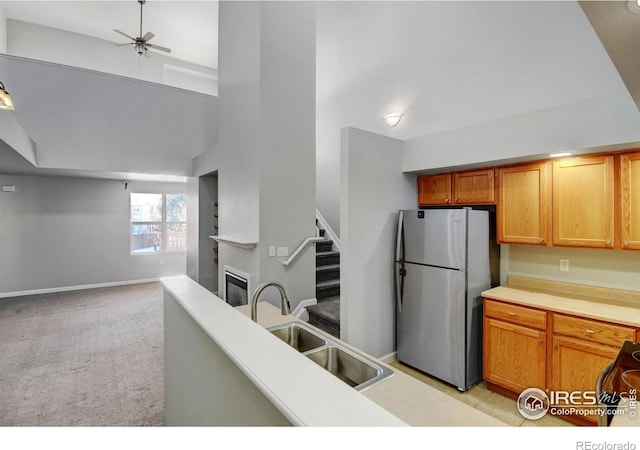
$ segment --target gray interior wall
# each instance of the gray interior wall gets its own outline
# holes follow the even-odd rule
[[[3,5],[0,5],[0,53],[7,53],[7,21]]]
[[[603,146],[640,141],[639,113],[634,103],[625,90],[617,95],[593,99],[502,119],[404,141],[403,151],[403,172],[469,165],[490,165],[495,162],[526,159],[530,160],[547,158],[550,153],[565,151],[576,151]]]
[[[199,200],[199,177],[188,177],[186,184],[187,206],[187,244],[186,267],[186,275],[198,283],[199,280],[199,258],[200,248],[199,227],[200,223]]]
[[[315,5],[305,2],[221,2],[220,7],[219,55],[220,65],[220,101],[219,140],[216,147],[193,159],[194,175],[201,175],[214,171],[218,172],[219,234],[257,242],[256,248],[246,249],[227,244],[219,244],[219,280],[224,264],[251,275],[250,291],[263,281],[277,280],[284,284],[293,308],[301,300],[315,297],[315,277],[313,248],[307,249],[289,269],[282,265],[284,257],[268,257],[269,246],[288,247],[291,254],[306,237],[315,235]],[[279,298],[276,290],[267,290],[264,298],[278,304]]]
[[[187,187],[182,183],[129,182],[126,190],[122,181],[65,177],[0,175],[0,185],[15,185],[15,192],[0,192],[0,234],[3,238],[0,262],[0,293],[17,292],[149,279],[185,273],[186,263],[185,252],[138,255],[130,255],[130,193],[184,193]]]
[[[395,350],[395,307],[393,291],[393,263],[398,210],[415,208],[417,196],[416,176],[401,173],[401,151],[402,143],[398,140],[351,128],[342,129],[341,182],[341,301],[341,338],[375,356],[386,356]]]

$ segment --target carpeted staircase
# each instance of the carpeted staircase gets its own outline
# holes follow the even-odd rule
[[[317,305],[307,307],[309,318],[309,323],[327,332],[336,337],[340,338],[340,256],[339,252],[333,250],[333,241],[327,239],[316,243],[316,293]]]

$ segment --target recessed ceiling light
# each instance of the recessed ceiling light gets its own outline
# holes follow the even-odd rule
[[[549,155],[551,158],[555,158],[562,157],[570,156],[573,154],[570,152],[560,152],[558,153],[553,153]]]
[[[627,8],[632,12],[636,13],[640,13],[640,1],[636,0],[628,0],[627,3]]]

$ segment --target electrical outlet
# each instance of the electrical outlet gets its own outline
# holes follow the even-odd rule
[[[567,259],[560,259],[560,271],[563,272],[569,272],[569,260]]]
[[[276,247],[274,246],[269,246],[269,257],[275,257],[276,255]]]
[[[277,256],[282,257],[287,257],[288,255],[288,247],[277,247]]]

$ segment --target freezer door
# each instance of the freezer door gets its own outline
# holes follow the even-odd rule
[[[467,209],[435,209],[433,210],[403,210],[403,222],[402,227],[404,242],[404,261],[409,262],[432,265],[448,268],[464,269],[466,265],[467,227]]]
[[[465,376],[465,273],[461,271],[413,264],[405,264],[404,290],[402,309],[397,315],[397,352],[398,360],[423,371],[462,389],[466,389]]]

